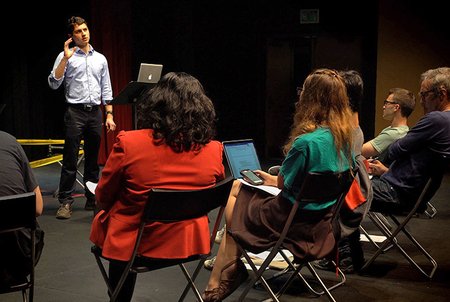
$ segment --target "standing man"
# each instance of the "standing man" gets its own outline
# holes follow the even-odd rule
[[[392,143],[406,135],[409,130],[408,123],[408,118],[414,109],[416,100],[414,95],[411,91],[401,88],[393,88],[389,90],[387,98],[384,102],[383,107],[383,119],[388,120],[391,122],[389,126],[385,128],[373,139],[365,143],[362,148],[362,155],[367,158],[377,156],[379,161],[384,162],[387,155],[388,148]]]
[[[65,141],[61,174],[58,197],[60,205],[55,218],[62,219],[67,219],[71,217],[73,199],[72,195],[76,180],[78,153],[81,139],[84,139],[84,185],[88,180],[97,184],[99,176],[98,156],[101,138],[102,118],[101,104],[105,105],[106,120],[105,124],[108,131],[114,131],[116,127],[113,118],[113,108],[109,103],[112,99],[112,90],[107,60],[104,55],[98,52],[89,44],[90,34],[86,21],[82,18],[73,16],[67,20],[68,38],[64,44],[64,50],[57,56],[52,70],[48,78],[49,88],[56,89],[64,82],[65,96],[67,105],[64,117],[65,129]],[[85,187],[85,193],[86,199],[85,210],[92,210],[96,207],[94,195]],[[69,47],[72,41],[76,45]]]

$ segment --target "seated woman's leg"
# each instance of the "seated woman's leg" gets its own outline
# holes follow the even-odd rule
[[[203,295],[204,301],[221,301],[224,297],[224,295],[229,295],[230,287],[235,287],[240,278],[233,280],[235,274],[241,270],[242,273],[240,258],[240,253],[233,239],[226,232],[225,235],[222,239],[217,255],[215,263],[209,279],[207,287]],[[229,196],[225,212],[225,219],[227,227],[231,226],[231,220],[237,196],[240,190],[241,184],[239,181],[235,181]]]

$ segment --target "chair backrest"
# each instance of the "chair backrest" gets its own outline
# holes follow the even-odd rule
[[[16,285],[0,288],[0,293],[5,293],[18,291],[22,291],[23,301],[26,301],[26,290],[29,289],[28,298],[29,302],[33,302],[34,292],[34,269],[36,262],[35,234],[37,225],[36,216],[36,196],[34,192],[26,193],[0,197],[0,235],[22,230],[31,228],[30,241],[29,245],[31,258],[27,262],[30,277],[27,281]],[[2,249],[7,248],[2,246]]]
[[[335,225],[337,220],[339,211],[345,199],[345,194],[347,193],[354,178],[353,178],[351,170],[346,170],[342,172],[309,172],[306,176],[302,183],[301,189],[297,200],[291,210],[279,239],[275,246],[275,250],[279,248],[287,233],[295,216],[300,203],[307,202],[318,203],[318,204],[336,200],[336,202],[333,208],[333,225]]]
[[[299,202],[308,202],[321,203],[328,202],[335,199],[338,199],[342,194],[347,192],[353,179],[350,169],[342,172],[309,172],[303,182],[298,199]]]
[[[209,188],[194,190],[180,190],[158,189],[151,189],[149,196],[149,200],[146,204],[143,219],[147,222],[155,221],[172,222],[196,218],[206,215],[212,210],[226,205],[233,181],[233,178],[229,177]]]
[[[445,173],[450,165],[450,158],[445,155],[439,155],[436,160],[437,163],[435,167],[436,167],[432,174],[423,188],[420,195],[417,200],[413,208],[415,212],[422,213],[427,209],[427,204],[434,196],[440,187]]]
[[[34,192],[29,192],[31,193],[26,193],[0,197],[0,233],[7,231],[17,230],[21,228],[29,228],[33,230],[36,229],[36,196]]]
[[[145,224],[153,222],[173,222],[191,219],[206,215],[214,209],[219,208],[215,221],[213,229],[210,235],[210,248],[212,247],[233,183],[234,179],[231,176],[217,183],[212,187],[202,189],[192,190],[151,189],[141,219],[132,254],[123,271],[122,275],[113,289],[105,268],[100,260],[102,250],[95,246],[90,249],[94,254],[103,276],[107,284],[110,295],[111,301],[116,301],[118,295],[127,277],[130,272],[141,273],[175,265],[179,265],[188,281],[188,284],[179,301],[182,301],[191,287],[196,294],[197,300],[201,300],[200,294],[195,286],[194,282],[207,256],[202,254],[197,255],[193,255],[183,259],[178,259],[168,258],[164,259],[148,258],[143,256],[137,257],[137,252],[144,232]],[[199,262],[192,277],[185,268],[184,263],[200,259],[204,260]]]

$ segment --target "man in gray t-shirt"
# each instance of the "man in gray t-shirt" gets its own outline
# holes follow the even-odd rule
[[[407,122],[408,122],[408,118],[414,109],[415,105],[415,96],[411,91],[401,88],[393,88],[389,90],[387,99],[384,101],[383,110],[383,119],[391,121],[391,125],[385,128],[373,139],[365,143],[362,148],[362,155],[368,158],[373,157],[377,157],[381,162],[385,161],[387,152],[390,145],[397,140],[405,136],[409,129]]]

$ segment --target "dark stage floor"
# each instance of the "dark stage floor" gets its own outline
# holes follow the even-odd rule
[[[84,210],[84,197],[76,198],[73,215],[70,220],[58,220],[54,217],[59,203],[52,195],[58,185],[60,168],[57,163],[34,170],[45,195],[44,214],[38,219],[45,232],[45,247],[36,271],[35,302],[71,302],[76,301],[91,302],[108,301],[106,288],[93,256],[90,252],[89,236],[92,213]],[[450,240],[446,237],[450,232],[450,174],[447,174],[441,187],[432,202],[439,212],[432,220],[424,217],[413,219],[410,228],[419,240],[436,260],[439,266],[432,281],[428,281],[413,268],[397,250],[392,250],[388,253],[379,257],[366,275],[347,275],[347,283],[332,292],[337,301],[357,301],[448,301],[450,294]],[[179,268],[175,267],[139,275],[133,300],[135,302],[162,301],[160,302],[177,301],[185,284],[184,278]],[[290,292],[282,297],[282,301],[328,301],[326,297],[313,298],[307,295],[302,285],[298,284]],[[255,289],[250,292],[246,301],[260,301],[268,297],[263,289]],[[20,293],[0,295],[0,301],[5,302],[21,301]],[[210,271],[202,270],[197,281],[199,289],[203,290]],[[366,258],[375,250],[367,242],[364,246]],[[320,272],[324,280],[333,280],[334,273]],[[235,301],[242,289],[241,286],[227,301]],[[366,220],[364,224],[368,230],[373,230],[373,226]],[[185,301],[195,301],[191,293]],[[399,237],[400,242],[405,242],[405,238]],[[277,271],[270,271],[266,274],[272,274]],[[426,263],[424,259],[421,263]]]

